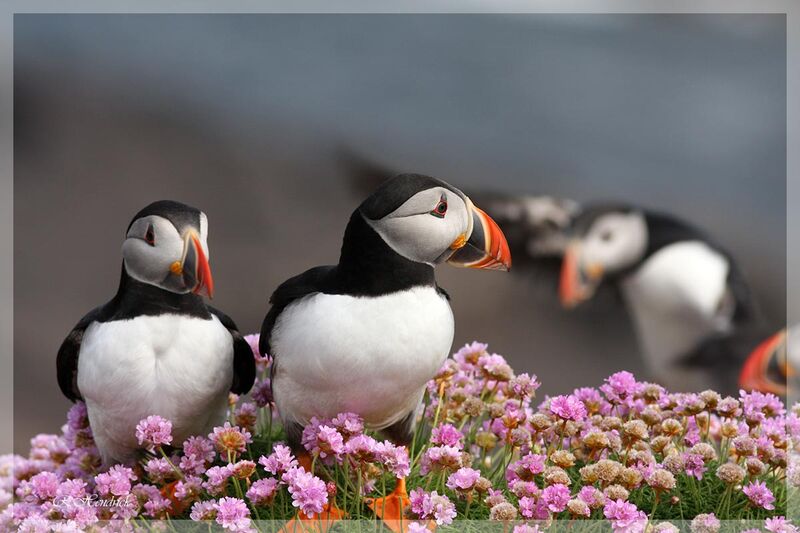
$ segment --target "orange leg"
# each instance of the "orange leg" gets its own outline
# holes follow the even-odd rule
[[[396,533],[406,533],[410,520],[404,516],[404,510],[410,507],[410,501],[407,493],[405,479],[398,479],[394,491],[390,494],[382,498],[367,500],[367,504],[389,529]]]
[[[311,518],[301,511],[298,511],[297,515],[283,526],[282,531],[286,533],[325,533],[338,521],[342,519],[346,516],[345,512],[337,508],[334,503],[329,503],[323,509],[322,513]],[[312,460],[309,454],[305,452],[296,454],[299,465],[304,468],[307,472],[312,472]]]

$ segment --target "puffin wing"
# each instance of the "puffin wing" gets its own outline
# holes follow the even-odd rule
[[[233,339],[234,356],[233,363],[234,376],[230,391],[236,394],[246,394],[252,387],[254,383],[256,372],[255,358],[249,345],[238,330],[236,325],[231,318],[221,311],[208,305],[207,307],[210,313],[217,317],[222,324],[229,332]]]
[[[86,329],[91,323],[100,318],[104,306],[100,306],[87,313],[70,332],[62,343],[59,349],[56,362],[57,370],[57,378],[59,386],[63,394],[70,400],[74,402],[83,399],[77,385],[77,378],[79,354],[84,333]]]
[[[336,266],[320,266],[311,269],[284,282],[274,291],[269,300],[271,307],[263,322],[259,342],[259,350],[262,355],[270,354],[273,358],[272,370],[275,368],[274,358],[276,354],[271,353],[271,347],[270,342],[273,329],[278,318],[282,311],[295,300],[316,292],[322,292],[327,285],[335,270]]]

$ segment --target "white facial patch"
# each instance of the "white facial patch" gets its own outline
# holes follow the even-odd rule
[[[379,220],[365,220],[395,252],[408,259],[416,262],[434,264],[458,237],[469,230],[471,216],[464,199],[452,191],[441,187],[435,187],[415,194],[394,211]],[[443,217],[432,214],[443,200],[447,202],[447,208]]]
[[[136,220],[131,226],[122,247],[122,253],[127,273],[133,278],[145,283],[160,285],[170,272],[170,266],[176,261],[181,261],[184,247],[184,241],[173,224],[165,218],[156,215],[152,215]],[[151,235],[152,245],[147,242]]]
[[[646,222],[643,214],[639,212],[631,213],[610,213],[597,218],[582,242],[580,262],[585,266],[592,265],[601,265],[605,272],[617,272],[634,264],[643,257],[646,250],[648,239]]]
[[[206,214],[202,211],[199,216],[200,220],[200,239],[202,248],[207,260],[210,260],[209,248],[207,243],[208,235],[208,220]]]

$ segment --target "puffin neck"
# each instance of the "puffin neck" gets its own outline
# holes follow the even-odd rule
[[[119,289],[113,301],[115,308],[111,314],[110,320],[122,320],[144,315],[153,316],[164,314],[177,314],[207,319],[211,316],[201,296],[192,293],[180,294],[171,292],[152,285],[141,282],[128,275],[123,262]]]
[[[430,265],[409,260],[397,253],[368,225],[360,211],[356,210],[352,215],[345,231],[339,262],[336,271],[337,283],[342,292],[347,294],[375,296],[405,290],[419,286],[428,286],[435,287],[434,268]]]

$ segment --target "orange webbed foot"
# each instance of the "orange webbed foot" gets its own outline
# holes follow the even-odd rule
[[[408,496],[404,479],[398,479],[397,484],[393,492],[384,497],[367,500],[367,504],[389,529],[396,533],[406,533],[409,523],[413,521],[405,517],[404,510],[410,508],[410,500]],[[431,523],[427,526],[431,530]]]
[[[325,533],[338,521],[345,517],[347,513],[330,504],[324,507],[323,512],[311,518],[300,510],[295,518],[283,525],[282,532],[289,533],[305,533],[309,532],[318,533]]]

